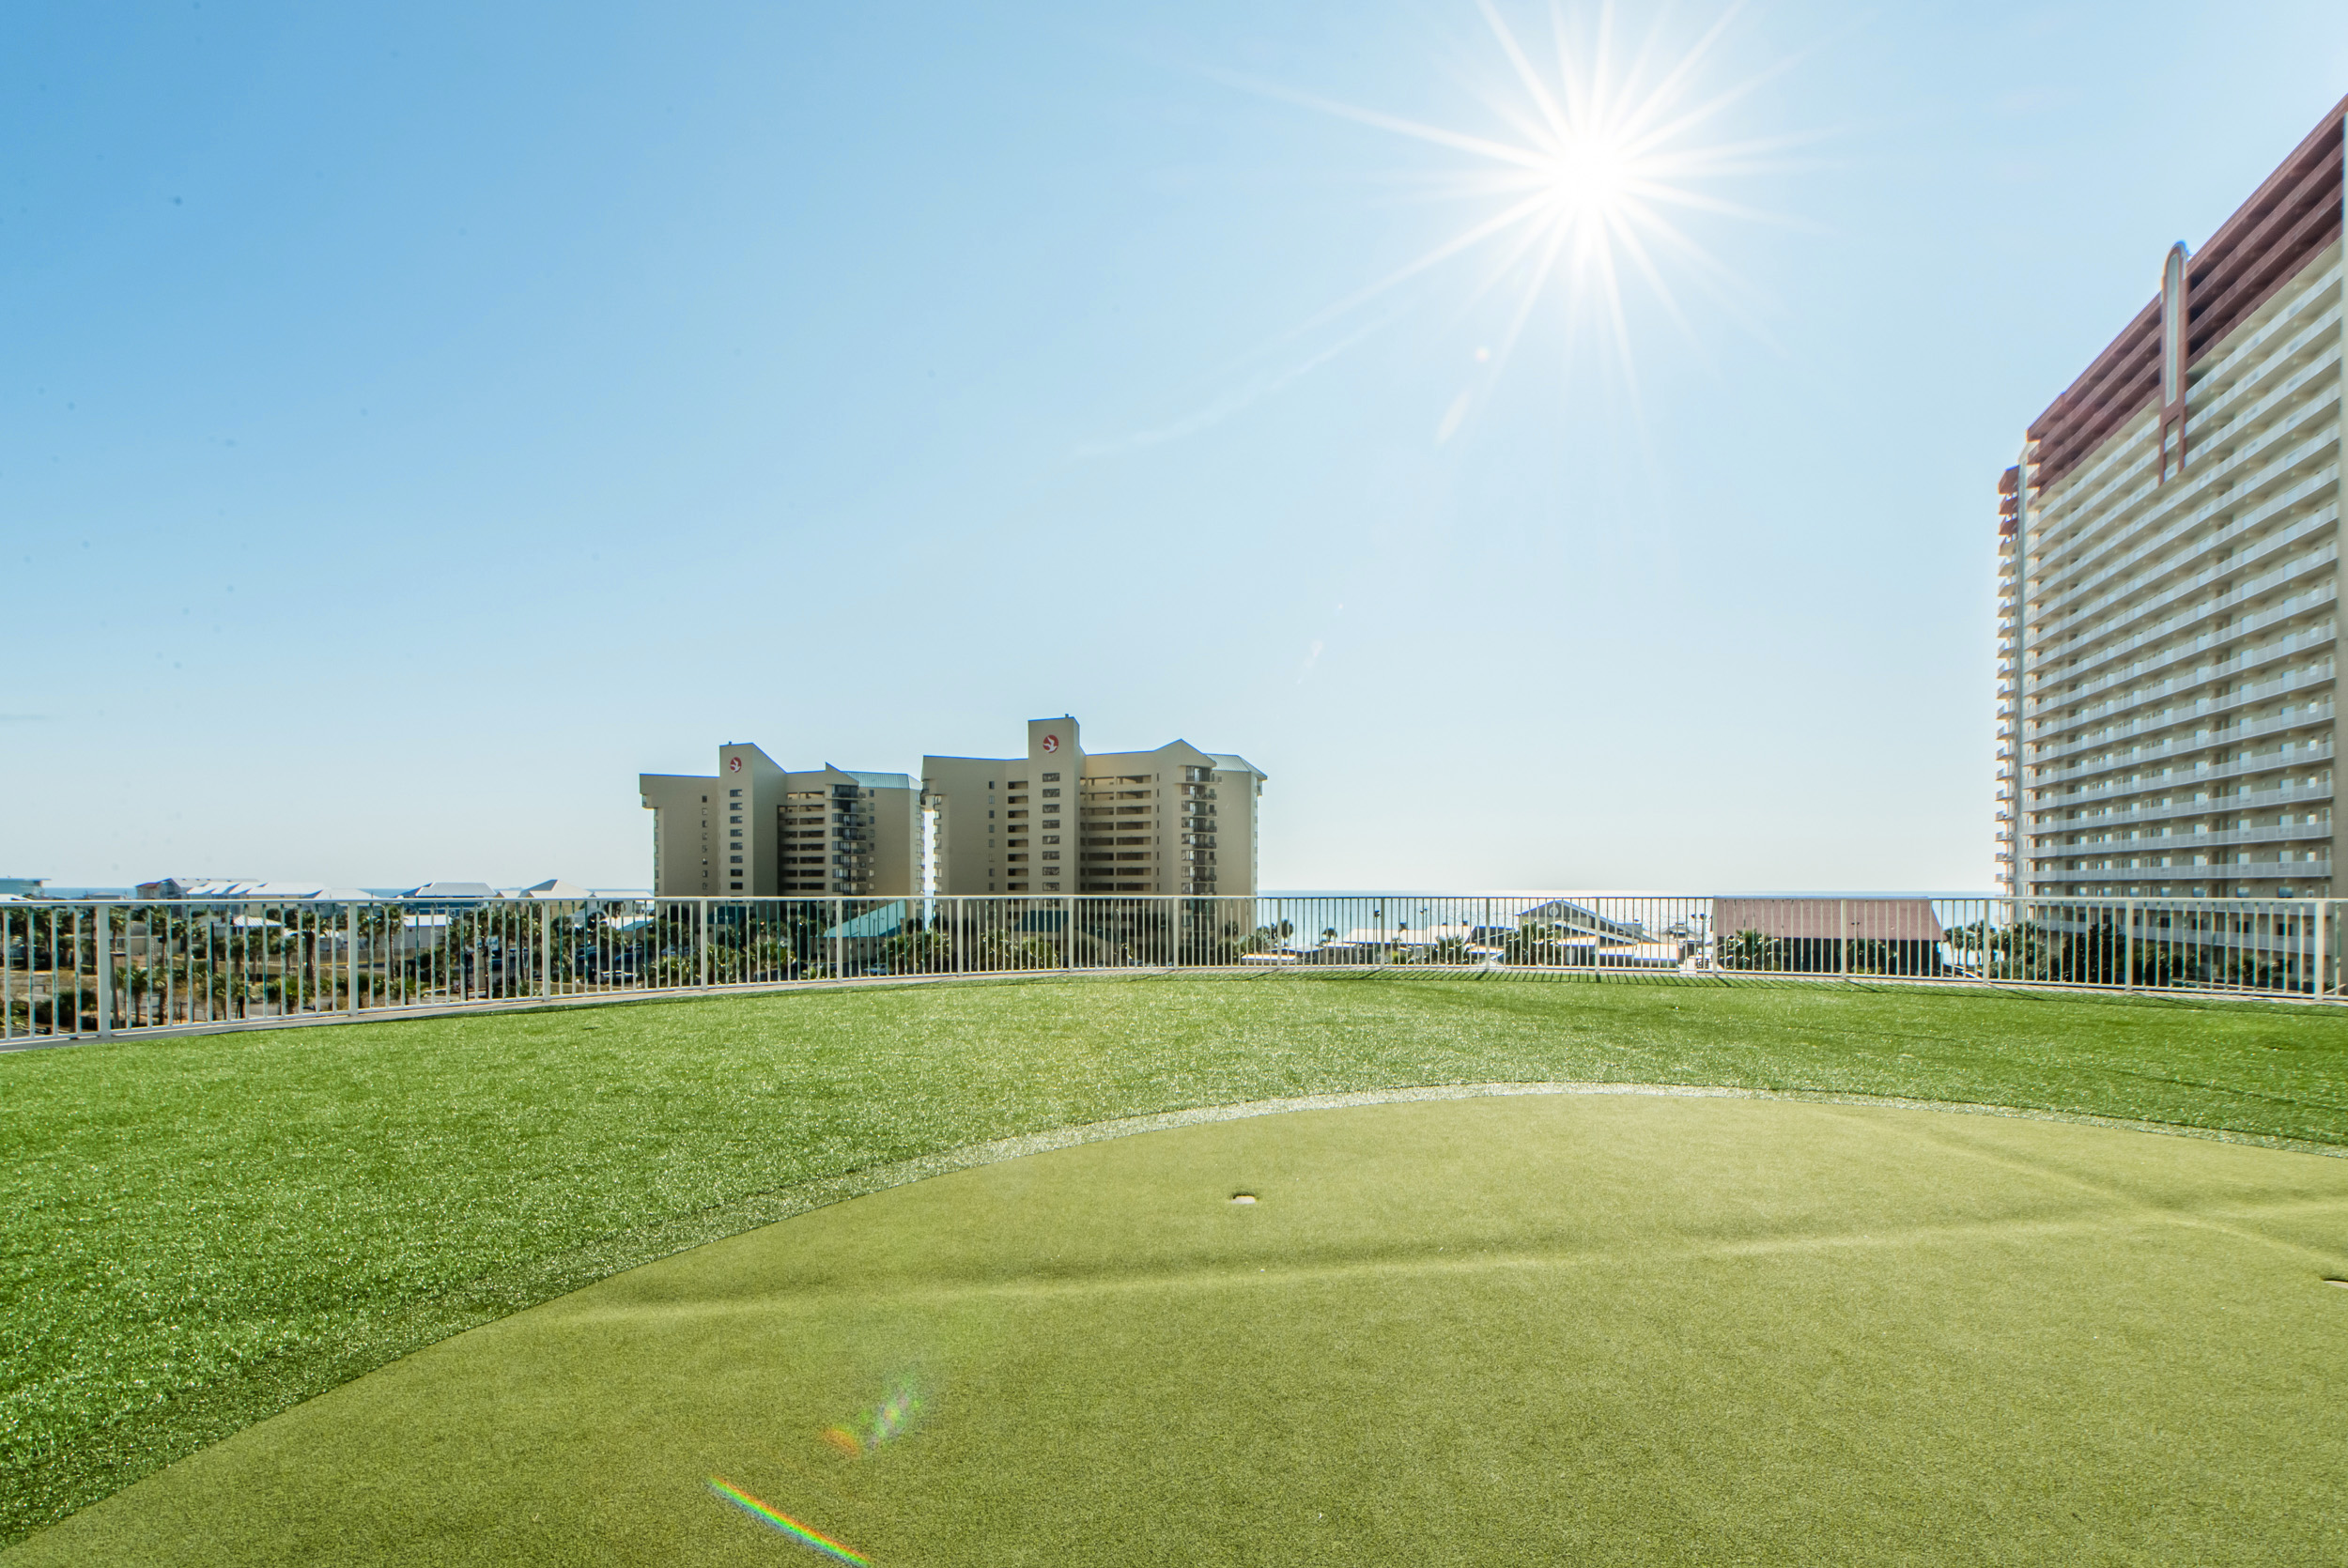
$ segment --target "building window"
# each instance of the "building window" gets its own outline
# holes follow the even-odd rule
[[[1051,772],[1041,775],[1042,781],[1045,783],[1056,783],[1059,781],[1061,776],[1059,773]],[[1048,792],[1056,793],[1058,792]]]

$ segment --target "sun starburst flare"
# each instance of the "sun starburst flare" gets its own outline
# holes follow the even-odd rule
[[[1701,86],[1739,8],[1723,11],[1685,49],[1668,50],[1658,21],[1633,47],[1621,46],[1611,4],[1589,15],[1578,34],[1562,8],[1550,7],[1546,69],[1491,0],[1475,2],[1504,70],[1462,73],[1462,80],[1500,129],[1492,134],[1442,126],[1252,82],[1254,90],[1470,157],[1468,164],[1417,182],[1428,196],[1472,201],[1480,210],[1464,227],[1299,326],[1298,334],[1322,328],[1446,263],[1480,256],[1485,270],[1470,300],[1513,288],[1505,329],[1475,356],[1487,380],[1507,361],[1545,298],[1565,296],[1567,349],[1595,327],[1635,392],[1625,283],[1635,276],[1691,341],[1699,339],[1674,288],[1675,278],[1703,291],[1764,338],[1750,288],[1675,216],[1675,209],[1775,223],[1786,220],[1718,193],[1723,180],[1794,167],[1787,154],[1817,133],[1735,139],[1719,133],[1730,109],[1794,63],[1790,58],[1716,91]],[[1449,437],[1472,399],[1473,388],[1455,403],[1438,436]]]

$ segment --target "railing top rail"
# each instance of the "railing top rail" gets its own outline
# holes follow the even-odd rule
[[[537,897],[431,898],[374,896],[350,899],[255,896],[153,898],[121,895],[78,898],[0,898],[0,913],[137,905],[178,909],[247,907],[286,910],[308,908],[428,908],[438,910],[492,910],[566,909],[615,904],[712,905],[785,904],[884,906],[891,904],[1059,905],[1074,903],[1167,903],[1204,906],[1273,903],[1479,904],[1537,906],[1550,903],[1618,906],[1759,902],[1933,903],[1937,904],[2118,905],[2125,903],[2222,907],[2327,902],[2324,896],[2212,896],[2046,894],[2042,895],[1907,893],[1654,893],[1650,894],[1370,893],[1105,894],[656,895],[637,893],[555,899]]]

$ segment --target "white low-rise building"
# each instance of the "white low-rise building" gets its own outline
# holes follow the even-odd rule
[[[141,899],[197,899],[201,900],[262,899],[284,901],[361,902],[372,900],[376,896],[361,889],[298,881],[267,881],[191,877],[169,877],[137,884],[134,895]]]

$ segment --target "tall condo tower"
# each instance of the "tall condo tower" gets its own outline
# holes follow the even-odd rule
[[[2159,294],[2029,428],[2019,461],[2000,482],[1997,861],[2003,890],[2016,896],[2317,897],[2332,893],[2336,650],[2340,597],[2344,101],[2197,252],[2178,243],[2159,260]]]

